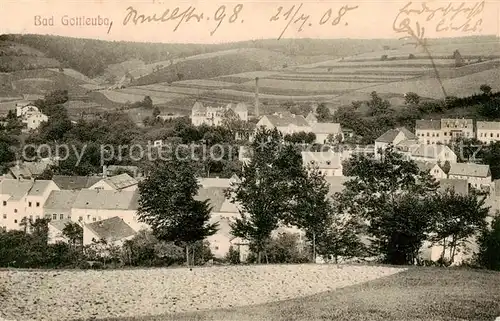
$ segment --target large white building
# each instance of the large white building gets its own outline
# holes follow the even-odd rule
[[[482,189],[486,188],[489,189],[492,183],[492,178],[490,169],[489,165],[476,164],[472,163],[452,163],[448,175],[449,179],[461,179],[467,181],[470,187],[473,187],[477,189]]]
[[[20,224],[23,218],[35,220],[44,217],[44,205],[51,192],[59,189],[53,181],[49,180],[31,180],[9,179],[3,179],[0,183],[0,206],[1,210],[0,223],[0,227],[7,230],[18,230],[22,228]]]
[[[454,139],[461,137],[470,139],[475,137],[474,124],[472,119],[463,119],[452,119],[430,120],[417,120],[415,128],[416,135],[421,143],[430,145],[433,144],[449,144]]]
[[[498,141],[500,141],[500,122],[477,121],[476,126],[476,138],[484,144],[489,144]]]
[[[193,126],[199,126],[204,124],[211,126],[217,126],[221,125],[224,118],[228,113],[235,113],[232,115],[237,117],[243,121],[248,121],[248,109],[245,103],[241,103],[235,104],[231,103],[223,107],[215,107],[205,106],[200,102],[196,102],[192,108],[191,119]]]
[[[343,176],[342,158],[340,153],[335,153],[330,150],[327,151],[315,152],[306,151],[301,153],[304,166],[318,169],[320,173],[326,176]]]

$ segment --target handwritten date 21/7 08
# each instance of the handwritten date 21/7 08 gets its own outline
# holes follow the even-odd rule
[[[282,39],[281,38],[287,30],[290,25],[299,24],[298,32],[302,32],[305,26],[312,27],[313,25],[313,20],[310,15],[301,12],[304,3],[298,5],[294,5],[289,8],[285,8],[281,6],[277,8],[277,12],[268,20],[272,22],[282,20],[287,22],[287,23],[283,30],[278,39]],[[324,25],[329,24],[333,26],[340,24],[344,15],[348,12],[354,10],[358,8],[358,6],[352,6],[344,5],[335,13],[331,8],[325,11],[317,23],[320,25]],[[347,22],[344,23],[347,25]]]

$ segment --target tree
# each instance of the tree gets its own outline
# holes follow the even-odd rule
[[[480,87],[481,92],[485,95],[490,95],[492,91],[492,87],[486,84],[482,84]]]
[[[479,246],[479,252],[477,258],[477,263],[481,266],[493,270],[500,270],[500,217],[497,213],[491,224],[491,228],[486,228],[482,231],[480,236],[478,240]]]
[[[486,217],[488,216],[489,208],[485,206],[485,200],[486,196],[473,190],[472,192],[466,195],[457,194],[454,190],[448,190],[443,193],[437,193],[432,200],[432,205],[428,205],[433,208],[433,234],[431,238],[432,242],[439,244],[443,247],[442,254],[442,259],[445,260],[446,249],[448,248],[450,255],[450,263],[453,263],[458,249],[464,247],[468,241],[467,240],[477,232],[482,230],[486,225]]]
[[[390,107],[391,107],[390,102],[387,100],[383,100],[374,90],[371,94],[371,98],[367,103],[370,110],[371,115],[373,116],[387,113],[388,112]]]
[[[154,235],[160,240],[173,242],[177,245],[184,245],[186,253],[186,261],[189,266],[189,250],[196,242],[216,233],[218,224],[209,223],[211,212],[208,200],[200,201],[195,199],[199,188],[195,173],[195,168],[191,160],[184,160],[174,155],[170,159],[164,162],[157,162],[150,175],[138,185],[140,194],[138,212],[139,220],[148,224],[152,229]]]
[[[405,100],[405,104],[408,105],[418,105],[420,101],[420,96],[417,94],[413,92],[409,92],[404,95]]]
[[[67,238],[72,247],[75,248],[78,246],[82,246],[83,244],[83,229],[79,224],[75,222],[71,222],[66,224],[62,231],[63,236]]]
[[[309,260],[307,252],[302,249],[299,239],[299,235],[296,233],[288,233],[279,233],[275,238],[274,236],[266,246],[266,250],[268,253],[270,263],[304,263]]]
[[[293,208],[289,213],[289,217],[285,218],[285,222],[304,230],[308,239],[312,241],[312,262],[316,262],[316,238],[320,235],[325,232],[332,209],[331,204],[328,198],[329,186],[324,177],[317,168],[309,167],[307,170],[303,168],[298,173],[293,182],[293,187],[296,193],[292,194]]]
[[[276,164],[281,152],[283,137],[277,129],[271,130],[263,128],[258,128],[255,137],[250,146],[251,156],[250,162],[243,166],[241,182],[234,183],[226,192],[226,196],[230,198],[233,203],[238,203],[240,207],[240,217],[234,219],[231,225],[233,235],[250,241],[252,247],[258,255],[258,263],[262,262],[262,255],[271,236],[271,232],[277,228],[281,214],[288,211],[289,204],[286,195],[289,188],[286,178],[282,176]],[[287,160],[282,158],[282,169]]]
[[[329,108],[323,103],[320,103],[317,108],[316,110],[318,122],[330,122],[332,119],[332,115]]]
[[[145,96],[143,100],[142,105],[146,108],[153,108],[153,102],[150,96]]]
[[[161,114],[160,110],[156,105],[153,110],[153,116],[155,119]]]
[[[383,255],[385,261],[394,264],[407,264],[416,256],[415,252],[423,240],[430,218],[425,207],[422,203],[426,198],[437,190],[438,185],[429,173],[421,172],[412,160],[405,160],[401,154],[390,147],[384,151],[380,160],[362,155],[356,158],[349,159],[346,163],[346,176],[354,177],[345,183],[345,188],[339,195],[339,211],[357,219],[367,221],[366,232],[373,238],[372,249],[376,253]]]

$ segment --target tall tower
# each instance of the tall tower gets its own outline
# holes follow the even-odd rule
[[[255,116],[258,117],[259,117],[259,79],[257,76],[255,79]]]

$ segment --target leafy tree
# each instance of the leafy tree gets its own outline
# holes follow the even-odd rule
[[[433,233],[430,240],[443,246],[442,259],[444,260],[447,247],[450,252],[450,263],[454,263],[454,258],[459,248],[465,246],[469,238],[486,226],[486,217],[488,216],[489,208],[485,206],[485,200],[486,196],[473,190],[472,192],[466,195],[457,194],[454,190],[448,190],[443,193],[437,193],[432,200],[433,204],[428,207],[433,207]]]
[[[83,229],[79,224],[75,222],[71,222],[66,224],[62,231],[63,236],[67,238],[72,247],[76,248],[78,246],[82,246],[83,244]]]
[[[367,103],[370,110],[371,115],[378,115],[383,114],[388,112],[391,106],[388,100],[383,100],[374,90],[371,94],[371,98]]]
[[[153,117],[156,119],[161,113],[159,107],[155,106],[153,110]]]
[[[481,92],[485,95],[490,95],[492,91],[492,87],[486,84],[482,84],[480,87]]]
[[[328,198],[329,186],[324,177],[317,168],[309,167],[308,170],[303,169],[297,173],[293,181],[295,193],[289,192],[293,198],[293,208],[289,214],[290,216],[285,218],[285,222],[289,224],[297,227],[306,231],[306,237],[312,241],[312,261],[316,262],[316,238],[320,235],[325,232],[332,210],[331,204]]]
[[[453,139],[450,143],[451,147],[456,155],[459,162],[465,162],[476,161],[482,159],[486,151],[484,146],[481,141],[475,138],[458,137]]]
[[[235,264],[233,265],[239,264],[241,263],[240,258],[240,252],[237,250],[231,245],[229,248],[229,250],[225,257],[226,261],[230,263],[231,264]]]
[[[153,102],[150,96],[145,96],[142,102],[142,105],[146,108],[153,108]]]
[[[478,108],[478,112],[483,116],[493,120],[494,119],[500,118],[500,98],[498,97],[493,97],[487,101],[480,103]]]
[[[284,141],[296,144],[312,144],[316,140],[316,136],[314,133],[310,132],[295,132],[297,133],[287,134],[284,137]]]
[[[266,251],[268,254],[270,264],[271,263],[305,263],[309,261],[308,254],[306,249],[302,249],[299,239],[299,235],[295,233],[279,233],[275,238],[271,238],[270,242],[266,245]]]
[[[283,212],[287,211],[289,206],[286,194],[289,188],[280,172],[276,167],[276,161],[280,156],[283,138],[279,131],[259,128],[256,133],[255,138],[250,146],[252,156],[249,163],[243,165],[241,182],[235,183],[227,190],[227,196],[231,198],[231,201],[240,205],[240,217],[231,222],[232,232],[234,236],[243,238],[250,241],[252,247],[258,254],[258,264],[262,259],[262,255],[273,231],[278,227],[279,219]]]
[[[495,270],[500,270],[500,217],[497,213],[491,224],[491,228],[486,228],[482,231],[480,236],[478,240],[479,246],[479,251],[477,259],[479,265],[488,269]]]
[[[317,108],[316,110],[317,118],[319,122],[330,122],[332,118],[332,115],[329,108],[323,103],[320,103]]]
[[[420,96],[417,94],[413,92],[409,92],[404,95],[405,100],[405,104],[408,105],[418,105],[420,101]]]
[[[438,185],[429,173],[421,172],[413,161],[405,159],[390,146],[383,154],[380,160],[362,155],[356,158],[349,159],[346,163],[346,176],[354,177],[344,184],[345,188],[339,196],[339,211],[361,220],[366,220],[368,224],[366,230],[374,239],[372,243],[372,250],[383,255],[386,262],[397,264],[406,264],[415,257],[415,250],[420,245],[430,219],[426,212],[419,213],[418,209],[427,209],[420,202],[437,190]],[[402,211],[406,215],[401,215]]]
[[[139,220],[151,226],[153,233],[159,240],[173,242],[177,245],[184,245],[186,252],[186,260],[189,265],[189,250],[196,242],[216,233],[218,224],[210,224],[211,209],[207,200],[199,201],[194,198],[197,194],[199,186],[195,174],[195,169],[191,160],[183,160],[175,155],[165,162],[158,162],[148,177],[138,185],[140,194],[138,212]],[[181,155],[182,159],[187,155]]]

